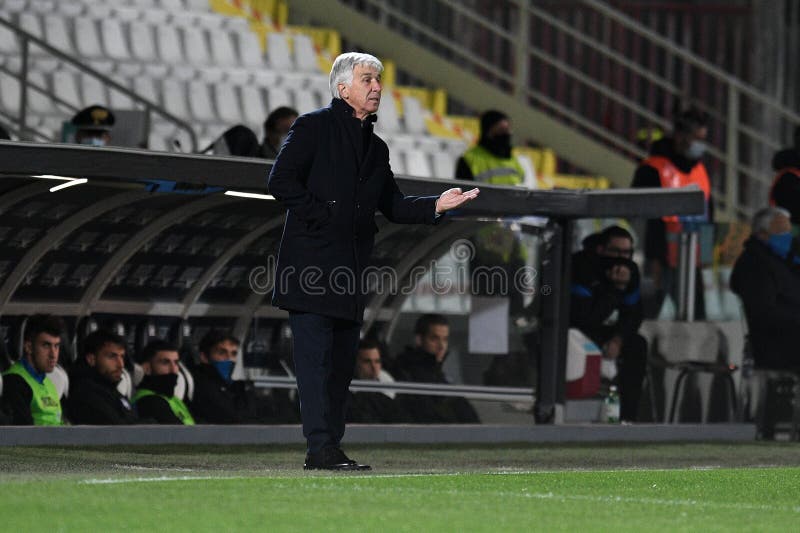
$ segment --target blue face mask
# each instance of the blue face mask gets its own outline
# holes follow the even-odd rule
[[[86,137],[81,140],[79,144],[85,145],[103,147],[107,145],[104,139],[99,137]]]
[[[223,361],[211,361],[211,363],[226,383],[230,383],[232,380],[232,373],[234,368],[235,362],[230,360]]]
[[[791,248],[793,238],[791,232],[786,232],[775,234],[769,236],[767,244],[775,254],[783,258],[787,258]]]
[[[699,160],[704,154],[706,150],[706,145],[703,141],[693,140],[690,145],[686,152],[686,157],[691,160]]]

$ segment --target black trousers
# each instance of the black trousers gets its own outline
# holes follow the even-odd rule
[[[637,420],[639,402],[641,398],[643,381],[646,372],[647,356],[647,341],[640,334],[634,334],[624,339],[620,355],[617,361],[617,381],[620,397],[620,416],[622,420],[632,422]]]
[[[357,322],[332,318],[312,313],[290,312],[289,322],[293,337],[293,353],[300,400],[302,425],[308,453],[316,453],[326,448],[338,447],[345,431],[345,419],[348,388],[353,376],[359,337],[360,326]]]

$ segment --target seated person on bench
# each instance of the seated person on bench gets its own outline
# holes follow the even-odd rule
[[[638,332],[642,322],[642,306],[639,289],[639,269],[631,259],[633,252],[633,238],[628,231],[618,226],[610,226],[595,236],[586,239],[587,247],[573,256],[570,313],[570,326],[577,328],[602,348],[604,359],[616,361],[616,380],[620,394],[621,420],[635,422],[646,368],[647,352],[647,342]]]

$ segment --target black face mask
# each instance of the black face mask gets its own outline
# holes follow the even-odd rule
[[[510,158],[512,146],[511,141],[511,134],[500,134],[493,137],[482,139],[480,143],[481,145],[494,155],[501,158]]]

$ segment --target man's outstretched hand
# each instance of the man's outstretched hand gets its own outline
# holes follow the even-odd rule
[[[475,199],[479,193],[479,189],[475,188],[463,193],[461,188],[453,188],[447,190],[441,194],[436,203],[436,213],[440,214],[458,207]]]

